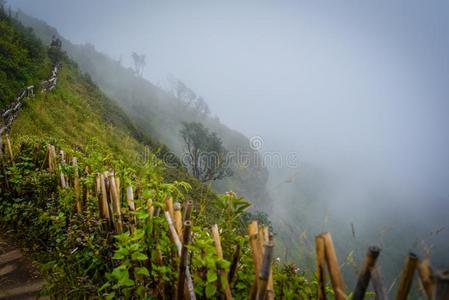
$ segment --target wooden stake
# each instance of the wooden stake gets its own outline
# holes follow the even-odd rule
[[[368,248],[363,267],[359,275],[358,279],[353,295],[352,300],[360,300],[364,299],[366,291],[368,287],[371,276],[372,269],[374,268],[375,264],[380,252],[380,248],[373,246]]]
[[[101,214],[106,219],[107,219],[109,224],[111,222],[111,218],[109,213],[108,196],[108,195],[105,182],[105,178],[103,174],[99,174],[100,179],[101,199],[101,206],[100,204],[101,210],[100,208]]]
[[[166,200],[166,212],[167,210],[170,214],[171,219],[172,218],[173,221],[174,217],[174,212],[173,199],[171,197],[167,197]]]
[[[115,183],[116,188],[117,192],[118,199],[121,200],[121,190],[120,179],[117,175],[117,177],[114,177]]]
[[[152,203],[152,199],[148,199],[146,205],[147,203],[147,212],[149,216],[150,221],[153,217],[154,213],[154,207]]]
[[[433,300],[434,289],[433,274],[430,264],[430,260],[429,259],[425,259],[418,263],[418,273],[425,293],[428,300]]]
[[[191,221],[186,221],[184,224],[184,235],[181,254],[180,256],[179,273],[177,289],[177,299],[179,300],[184,299],[185,287],[186,276],[188,257],[188,248],[187,248],[190,243],[191,237]]]
[[[214,242],[217,255],[219,258],[223,259],[223,253],[221,244],[219,231],[217,223],[212,226],[212,235]],[[222,286],[224,286],[225,298],[225,299],[230,300],[232,299],[232,296],[230,286],[228,282],[227,281],[227,275],[225,271],[224,271],[219,270],[221,276],[221,273],[225,279],[226,282],[221,282]]]
[[[181,209],[181,204],[178,202],[177,201],[174,205],[174,221],[176,230],[181,240],[183,237],[183,228],[182,223],[183,225]]]
[[[340,300],[347,299],[344,291],[344,285],[337,258],[334,246],[330,232],[328,232],[321,234],[324,240],[325,248],[325,257],[333,289],[335,293],[335,299]]]
[[[406,300],[410,290],[412,283],[414,274],[417,264],[418,260],[417,256],[413,253],[409,253],[408,257],[407,258],[403,269],[401,274],[399,287],[397,293],[396,300]]]
[[[5,134],[6,144],[6,148],[8,155],[8,157],[12,165],[14,165],[14,157],[12,147],[12,145],[8,134]]]
[[[254,299],[257,295],[257,287],[260,268],[261,262],[261,253],[259,252],[258,237],[258,225],[256,220],[254,220],[248,225],[248,229],[250,246],[254,264],[254,269],[256,276],[255,275],[255,280],[252,287],[250,291],[250,299]]]
[[[388,300],[387,292],[386,292],[380,272],[379,266],[377,265],[372,269],[371,274],[371,279],[372,285],[376,295],[375,296],[375,300]]]
[[[444,270],[446,271],[442,271],[436,272],[435,277],[436,286],[435,289],[435,299],[438,300],[449,300],[449,270]]]
[[[72,165],[74,172],[74,183],[75,197],[76,211],[77,213],[81,213],[82,209],[80,199],[81,191],[80,184],[80,180],[78,170],[78,166],[77,159],[78,158],[74,157],[72,159]]]
[[[59,166],[60,173],[60,177],[61,187],[64,189],[68,188],[66,180],[65,175],[62,169],[65,164],[65,154],[63,150],[61,150],[60,153],[61,160],[61,164]]]
[[[175,228],[171,217],[169,212],[167,211],[164,212],[165,216],[165,217],[168,223],[172,238],[177,247],[178,251],[178,256],[181,256],[182,246],[182,244],[177,233]]]
[[[121,209],[120,200],[118,196],[116,184],[115,180],[114,175],[110,174],[108,178],[109,179],[110,191],[112,198],[112,203],[114,218],[114,223],[117,233],[122,233],[123,231],[123,227],[121,213]]]
[[[231,285],[236,273],[237,268],[240,257],[240,254],[241,248],[240,244],[237,244],[234,251],[233,258],[231,263],[230,270],[228,275],[228,279],[229,285]]]
[[[134,196],[133,189],[131,185],[130,184],[127,188],[127,199],[128,207],[131,212],[134,212],[135,210]],[[135,215],[131,215],[130,217],[131,221],[130,228],[131,233],[134,233],[135,231],[136,220]]]
[[[316,251],[317,273],[318,288],[317,291],[317,299],[320,300],[325,300],[326,298],[325,281],[325,246],[323,236],[319,235],[315,237]]]
[[[262,263],[259,274],[258,288],[256,300],[266,300],[268,281],[269,277],[271,268],[273,251],[274,246],[271,240],[269,242],[265,244],[264,249],[264,253]]]
[[[184,222],[191,219],[191,216],[193,208],[193,202],[192,200],[188,200],[186,203],[185,211],[184,212],[184,216],[183,218]]]

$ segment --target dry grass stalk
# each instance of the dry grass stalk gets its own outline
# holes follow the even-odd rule
[[[181,204],[178,202],[177,201],[174,205],[174,218],[175,228],[181,240],[183,239],[183,225],[181,209]]]
[[[344,291],[344,284],[340,270],[334,246],[330,232],[327,232],[322,234],[325,246],[325,257],[333,289],[335,293],[335,299],[340,300],[347,299]]]
[[[72,159],[72,165],[74,172],[74,181],[75,199],[76,211],[77,213],[81,213],[82,210],[80,198],[81,194],[80,180],[78,170],[78,166],[77,159],[78,158],[74,157]]]
[[[366,291],[368,287],[371,277],[371,273],[376,263],[378,257],[380,253],[380,248],[375,246],[371,246],[373,247],[369,247],[364,261],[363,267],[359,275],[358,279],[353,295],[352,299],[356,300],[360,300],[364,299]]]
[[[220,237],[218,226],[219,225],[215,224],[212,227],[212,235],[214,242],[217,255],[219,258],[223,259],[223,252]],[[229,283],[227,281],[227,275],[225,271],[220,271],[220,274],[224,274],[223,278],[226,278],[225,282],[221,282],[222,286],[224,286],[225,298],[225,299],[229,300],[232,299],[232,295]]]
[[[315,237],[316,251],[317,273],[318,288],[317,291],[317,299],[320,300],[326,300],[325,281],[325,246],[323,236],[319,235]]]
[[[426,295],[427,299],[432,300],[433,298],[434,290],[433,273],[430,265],[430,261],[429,259],[425,259],[418,263],[418,272],[423,288],[424,291]]]
[[[381,274],[380,275],[380,270],[378,265],[372,269],[371,274],[371,280],[373,288],[375,292],[375,300],[388,300],[387,292],[384,286]]]
[[[418,260],[417,256],[413,253],[409,253],[408,257],[407,258],[403,269],[401,274],[399,286],[396,298],[398,300],[406,300],[410,290],[412,283],[414,274],[417,264]]]
[[[118,196],[115,179],[113,174],[110,174],[108,178],[110,180],[108,180],[110,187],[110,191],[112,203],[113,211],[113,218],[114,222],[115,230],[119,233],[123,232],[123,227],[121,213],[121,209],[120,200]]]
[[[257,295],[256,299],[259,300],[265,300],[267,296],[267,294],[268,280],[270,275],[272,262],[273,250],[274,246],[272,240],[269,240],[264,246],[264,248],[263,253],[264,251],[262,263],[260,268],[258,286],[257,291]]]

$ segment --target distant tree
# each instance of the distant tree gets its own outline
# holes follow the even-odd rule
[[[143,71],[146,64],[146,58],[144,54],[140,54],[140,55],[135,52],[133,52],[131,56],[132,56],[133,62],[134,62],[135,70],[136,75],[141,76],[143,75]]]
[[[224,148],[221,140],[215,133],[211,132],[200,123],[194,122],[184,122],[183,127],[180,132],[185,143],[186,148],[184,164],[192,175],[202,182],[212,181],[233,175],[228,165],[227,156],[227,150]]]
[[[186,84],[180,80],[176,79],[170,79],[171,90],[174,96],[184,104],[185,108],[190,110],[200,116],[207,116],[211,113],[208,105],[203,97],[197,96],[193,90],[186,86]]]

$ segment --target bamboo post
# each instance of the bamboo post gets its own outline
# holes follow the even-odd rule
[[[48,144],[47,147],[47,157],[48,167],[48,171],[52,172],[54,169],[52,155],[52,148],[50,144]]]
[[[414,274],[417,264],[418,260],[417,256],[413,253],[410,252],[406,260],[405,265],[402,271],[400,279],[400,282],[396,298],[396,300],[406,300],[412,284]]]
[[[449,298],[449,270],[445,270],[445,271],[436,272],[435,277],[436,286],[435,291],[435,299],[438,300],[448,300]]]
[[[375,300],[388,300],[388,298],[386,290],[383,283],[382,277],[380,273],[380,270],[378,265],[377,265],[372,269],[371,274],[371,280],[373,288],[375,292]]]
[[[184,222],[191,219],[191,216],[193,208],[193,202],[192,200],[188,200],[186,203],[186,207],[185,208],[183,220]]]
[[[273,250],[274,246],[272,241],[270,239],[264,246],[264,251],[263,257],[262,264],[260,268],[258,285],[257,286],[257,295],[256,299],[259,300],[265,300],[266,298],[267,293],[268,281],[270,275],[273,252]]]
[[[12,165],[14,165],[14,157],[12,147],[12,145],[8,134],[5,134],[6,144],[6,148],[8,155],[8,157]]]
[[[325,246],[325,257],[333,289],[335,293],[335,299],[340,300],[347,299],[344,291],[344,285],[337,258],[334,246],[330,232],[327,232],[322,234]]]
[[[174,212],[173,199],[171,197],[167,197],[165,203],[166,201],[166,212],[167,210],[170,214],[170,216],[172,219],[173,221],[174,216]]]
[[[228,282],[230,286],[235,276],[238,264],[240,258],[240,254],[241,248],[240,244],[237,244],[234,251],[232,260],[229,273],[228,276]]]
[[[371,245],[368,249],[362,269],[359,275],[357,283],[352,297],[353,300],[360,300],[364,299],[366,291],[370,282],[372,269],[375,267],[376,261],[380,253],[380,248]]]
[[[50,145],[51,158],[52,170],[53,171],[57,170],[56,169],[56,154],[55,147],[54,145]]]
[[[77,159],[78,158],[74,157],[72,159],[72,166],[74,170],[74,185],[75,195],[76,211],[77,213],[81,213],[82,208],[81,206],[80,197],[81,193],[80,184],[80,180],[78,170],[78,166]]]
[[[117,175],[115,178],[114,176],[115,184],[117,192],[118,199],[122,200],[121,199],[121,190],[120,179]]]
[[[178,282],[177,289],[177,299],[179,300],[184,299],[185,288],[186,274],[188,259],[188,248],[187,248],[190,242],[191,236],[191,221],[186,221],[184,224],[184,231],[182,248],[180,257],[179,272]]]
[[[60,177],[61,187],[66,190],[67,186],[65,175],[62,169],[62,168],[65,164],[65,154],[63,150],[61,150],[60,153],[61,160],[61,164],[59,166],[60,173]]]
[[[150,221],[153,217],[154,213],[154,207],[152,203],[152,199],[148,199],[146,204],[147,206],[147,212],[149,216]]]
[[[182,246],[182,244],[177,233],[175,228],[171,217],[169,212],[168,211],[164,211],[165,217],[168,223],[170,232],[174,242],[176,244],[178,251],[178,256],[181,256]]]
[[[223,254],[220,237],[218,226],[219,225],[215,224],[212,227],[212,235],[214,242],[217,255],[219,258],[223,259]],[[225,299],[230,300],[232,299],[232,296],[230,286],[228,282],[227,281],[227,275],[225,271],[220,271],[220,274],[224,275],[223,277],[225,282],[221,283],[224,288],[225,295]]]
[[[258,237],[258,225],[256,220],[253,220],[248,226],[249,239],[252,256],[254,264],[255,278],[255,280],[252,287],[250,291],[250,299],[254,299],[257,295],[257,291],[258,277],[260,269],[261,261],[261,253],[259,252]]]
[[[182,216],[181,209],[181,204],[178,202],[177,201],[174,205],[174,218],[175,228],[181,240],[183,237]]]
[[[418,271],[419,277],[423,287],[423,289],[425,293],[428,300],[433,300],[434,288],[433,276],[432,272],[433,273],[431,268],[429,259],[425,259],[418,263]]]
[[[113,174],[110,174],[108,178],[109,179],[110,191],[112,199],[112,203],[114,218],[114,223],[116,231],[119,233],[123,232],[123,227],[121,213],[121,209],[120,200],[118,196],[115,179]]]
[[[127,188],[127,201],[129,209],[132,212],[136,211],[135,210],[134,196],[133,189],[131,185],[130,184]],[[134,233],[135,231],[136,219],[134,215],[131,215],[130,219],[131,219],[130,229],[131,233]]]
[[[100,179],[101,199],[101,204],[100,208],[101,213],[105,219],[107,219],[109,224],[111,222],[111,218],[109,213],[108,196],[108,195],[105,182],[105,178],[103,174],[99,174]]]
[[[317,273],[318,288],[317,289],[317,299],[320,300],[325,300],[326,298],[325,283],[325,249],[324,238],[320,235],[319,235],[315,237],[316,251]]]

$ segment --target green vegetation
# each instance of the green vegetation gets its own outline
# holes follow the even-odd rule
[[[26,28],[14,19],[9,17],[3,9],[0,9],[0,104],[0,108],[12,102],[20,90],[29,85],[38,85],[40,81],[46,79],[51,69],[51,64],[47,54],[47,50],[35,36],[31,34],[31,29]]]

